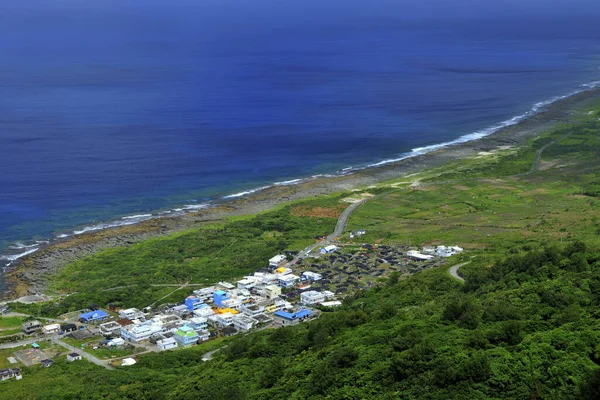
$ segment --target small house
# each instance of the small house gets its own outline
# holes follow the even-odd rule
[[[279,286],[286,288],[288,288],[293,287],[300,278],[299,276],[291,274],[287,274],[289,275],[283,275],[278,278],[278,282]]]
[[[285,255],[279,254],[269,259],[269,267],[272,268],[277,268],[282,265],[286,263],[287,260]]]
[[[56,324],[51,324],[43,326],[42,329],[42,333],[45,334],[53,334],[59,332],[60,328],[60,324],[58,324],[54,323]]]
[[[21,374],[21,369],[19,368],[10,369],[12,368],[7,368],[5,369],[0,369],[0,381],[4,381],[9,379],[14,378],[19,381],[22,377]]]
[[[22,326],[22,331],[26,334],[31,334],[41,329],[42,329],[42,324],[39,322],[41,321],[33,320],[32,321],[28,321],[23,323]]]
[[[241,331],[243,332],[248,331],[256,324],[255,320],[245,315],[239,314],[240,315],[235,315],[232,320],[233,322],[233,326],[236,330]]]
[[[107,342],[107,346],[112,347],[116,347],[121,346],[125,344],[125,340],[121,338],[116,338],[112,339]]]
[[[322,275],[314,272],[308,271],[306,271],[302,273],[301,278],[302,280],[307,281],[319,281],[322,279]]]
[[[79,360],[83,359],[82,358],[81,354],[73,352],[74,353],[69,353],[67,356],[67,361],[69,362],[73,362]]]
[[[281,287],[274,285],[269,285],[264,288],[265,296],[268,299],[273,299],[278,297],[281,296]]]
[[[302,293],[301,292],[300,298],[301,304],[306,305],[311,305],[321,303],[325,301],[326,299],[324,294],[320,292],[313,290],[309,290],[311,291],[306,291]]]
[[[319,249],[319,253],[322,254],[329,254],[335,252],[338,248],[337,246],[333,245],[329,245]]]
[[[45,359],[40,361],[40,365],[45,368],[47,368],[53,365],[54,361],[51,359]]]
[[[68,323],[60,326],[61,331],[67,333],[75,331],[78,329],[76,325],[72,323]]]
[[[203,330],[205,331],[197,331],[198,335],[199,335],[198,338],[197,343],[199,343],[207,341],[210,339],[210,332],[207,330]]]
[[[125,358],[121,360],[121,366],[130,366],[135,364],[138,362],[133,358],[128,357],[130,358]]]
[[[202,288],[194,291],[193,293],[203,302],[208,302],[212,301],[213,295],[215,291],[215,287],[211,285],[211,287]]]
[[[123,318],[131,320],[139,319],[144,317],[145,315],[143,312],[138,309],[134,308],[130,308],[128,309],[120,310],[118,313],[120,318]]]
[[[188,346],[196,343],[199,337],[198,333],[192,328],[186,325],[184,325],[177,330],[174,334],[173,338],[179,345],[184,346]]]
[[[282,326],[287,326],[296,325],[305,320],[311,318],[312,314],[311,310],[301,310],[297,312],[293,313],[287,312],[282,310],[274,312],[274,319],[276,323]]]
[[[99,329],[102,334],[106,336],[109,336],[116,335],[120,334],[121,325],[115,321],[111,321],[111,322],[104,323],[99,325]]]
[[[160,340],[159,339],[156,343],[157,347],[161,350],[167,350],[172,349],[177,347],[177,342],[172,336],[171,338],[167,338]]]
[[[90,323],[100,321],[109,318],[110,316],[109,314],[102,310],[94,310],[96,311],[92,311],[85,313],[83,313],[79,315],[79,320],[83,323]]]

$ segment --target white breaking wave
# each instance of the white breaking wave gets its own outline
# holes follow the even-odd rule
[[[185,205],[183,208],[183,210],[193,210],[204,209],[209,207],[209,204],[195,204],[191,205]]]
[[[140,219],[145,218],[145,219],[149,218],[153,216],[152,214],[141,214],[139,215],[135,215],[122,217],[121,219]]]
[[[302,178],[297,178],[299,179],[285,180],[287,181],[275,182],[274,185],[277,186],[283,186],[292,185],[300,183],[306,179]]]
[[[36,247],[19,254],[10,255],[6,255],[0,256],[0,260],[4,260],[12,262],[18,260],[18,259],[27,255],[33,253],[39,249],[39,248]]]
[[[530,110],[520,115],[513,117],[498,124],[490,127],[461,136],[455,140],[416,148],[412,149],[410,153],[405,153],[397,158],[389,159],[370,164],[365,167],[354,169],[356,170],[380,166],[401,161],[408,158],[424,154],[454,145],[468,142],[480,139],[490,135],[504,128],[515,125],[530,117],[539,113],[546,107],[556,102],[586,91],[600,87],[600,81],[582,84],[581,88],[565,95],[557,96],[547,100],[535,103]]]
[[[268,185],[260,187],[253,189],[233,194],[224,196],[221,198],[226,199],[236,198],[248,195],[259,191],[262,190],[272,187],[272,185]]]
[[[538,113],[551,104],[582,92],[600,87],[600,80],[580,85],[579,89],[562,96],[557,96],[547,100],[535,103],[529,111],[487,128],[464,135],[452,141],[414,148],[410,152],[400,155],[396,158],[384,160],[361,167],[346,167],[334,174],[317,174],[307,178],[300,178],[283,181],[228,195],[222,197],[222,199],[233,199],[245,196],[276,186],[293,185],[319,178],[326,178],[344,175],[357,171],[401,161],[413,157],[424,154],[450,146],[477,140],[490,135],[502,129],[516,124]],[[61,239],[90,232],[122,226],[132,225],[146,220],[164,215],[178,215],[187,211],[208,208],[212,204],[192,204],[169,210],[160,212],[156,215],[152,214],[142,214],[123,217],[119,220],[88,226],[70,233],[62,233],[55,237]],[[16,250],[29,249],[19,254],[9,255],[1,255],[0,260],[8,261],[9,265],[20,258],[39,250],[39,245],[49,243],[49,241],[39,241],[29,246],[22,243],[16,243],[9,247]]]

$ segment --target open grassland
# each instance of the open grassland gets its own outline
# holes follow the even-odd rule
[[[458,244],[468,249],[498,249],[533,241],[538,242],[567,240],[577,237],[594,243],[598,243],[600,231],[600,123],[594,115],[572,126],[564,126],[531,142],[530,147],[520,150],[507,150],[509,155],[461,160],[451,164],[443,171],[430,172],[409,179],[388,183],[393,189],[367,202],[351,217],[349,229],[367,229],[367,236],[360,240],[419,245],[434,244]],[[532,170],[536,152],[546,145],[539,158],[536,169]],[[513,161],[520,155],[524,155],[525,163]]]

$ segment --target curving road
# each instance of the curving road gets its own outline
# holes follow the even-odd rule
[[[464,282],[464,278],[461,277],[458,273],[458,269],[463,266],[470,263],[471,262],[465,262],[463,263],[457,264],[450,267],[448,271],[452,277],[461,281]]]
[[[288,263],[288,266],[295,264],[304,257],[308,256],[311,251],[318,247],[326,246],[337,239],[343,232],[346,227],[348,220],[350,216],[358,207],[364,203],[368,199],[362,199],[358,201],[353,203],[342,212],[338,219],[334,232],[325,238],[324,240],[310,245],[303,250],[299,252],[297,256],[293,260]]]

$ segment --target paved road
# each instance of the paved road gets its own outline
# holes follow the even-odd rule
[[[454,265],[449,268],[449,270],[448,270],[451,276],[463,282],[464,282],[464,278],[463,278],[459,275],[458,274],[458,269],[463,266],[470,263],[471,262],[465,262],[463,263]]]
[[[13,348],[20,347],[24,345],[28,345],[34,343],[34,342],[38,342],[42,340],[42,338],[36,337],[37,338],[33,338],[20,341],[16,342],[2,344],[0,345],[0,349],[8,349]]]
[[[571,133],[562,136],[547,144],[542,147],[536,152],[533,165],[531,169],[527,172],[521,175],[526,175],[524,176],[530,175],[537,171],[539,167],[540,160],[542,152],[552,145],[562,140],[571,135]]]
[[[68,344],[61,340],[56,337],[55,336],[52,340],[57,344],[69,350],[70,351],[75,352],[82,355],[82,357],[86,359],[95,364],[105,368],[109,370],[114,370],[114,368],[105,362],[90,354],[83,351],[82,350]]]
[[[337,239],[343,232],[347,224],[348,220],[350,216],[358,207],[364,203],[368,199],[363,199],[353,203],[345,209],[338,219],[334,232],[328,236],[323,240],[310,245],[303,250],[299,252],[297,256],[291,261],[286,265],[290,266],[295,264],[304,257],[308,256],[311,251],[318,247],[326,246]]]

